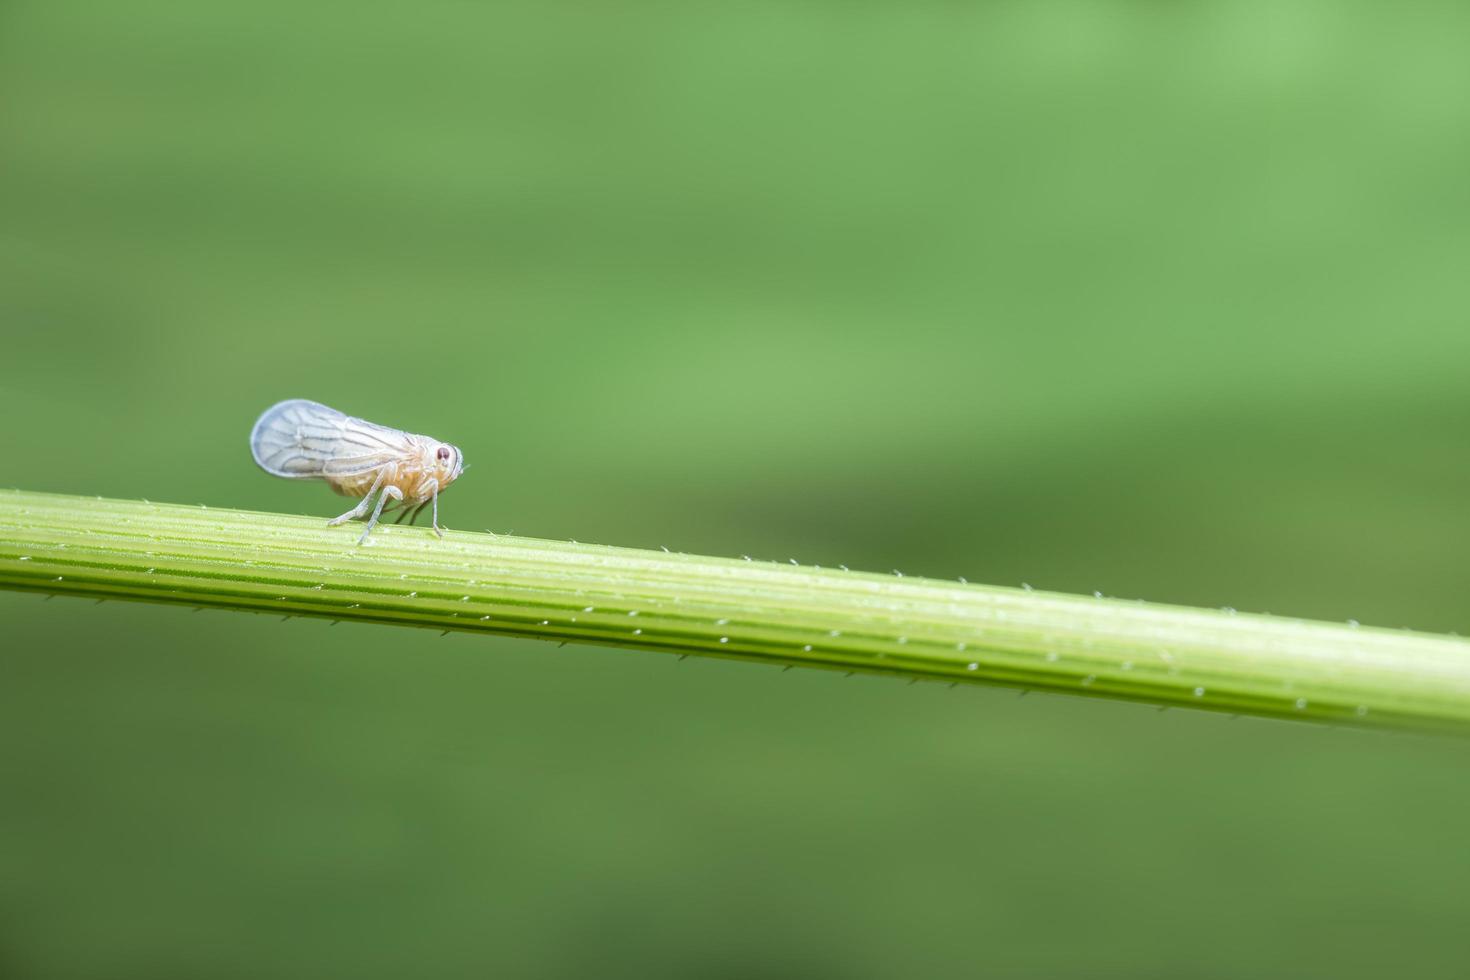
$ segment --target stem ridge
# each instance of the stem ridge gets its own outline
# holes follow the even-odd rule
[[[129,600],[585,643],[959,683],[982,683],[1215,711],[1367,727],[1470,732],[1470,639],[1199,609],[836,569],[451,531],[440,541],[428,529],[388,525],[359,547],[354,529],[311,518],[216,508],[12,491],[0,493],[0,589]]]

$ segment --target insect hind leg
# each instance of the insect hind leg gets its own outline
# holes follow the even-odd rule
[[[372,486],[359,502],[356,507],[329,521],[327,527],[336,526],[362,516],[368,509],[372,498],[382,485],[387,475],[387,468],[380,470]],[[378,505],[381,509],[381,497]]]
[[[390,485],[384,487],[367,525],[357,543],[362,544],[379,521],[385,503],[390,496],[400,503],[404,500],[402,492],[398,487]]]

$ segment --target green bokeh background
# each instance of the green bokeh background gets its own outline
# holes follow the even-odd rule
[[[449,526],[726,555],[737,554],[1443,631],[1469,630],[1470,520],[1470,11],[1455,3],[1218,2],[349,3],[3,2],[0,34],[0,483],[35,489],[335,515],[338,497],[258,473],[245,450],[250,423],[273,400],[301,396],[460,444],[474,467],[443,500]],[[0,973],[7,977],[1463,977],[1470,878],[1470,746],[1133,706],[491,638],[0,594]]]

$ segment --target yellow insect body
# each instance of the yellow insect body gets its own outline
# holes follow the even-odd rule
[[[312,401],[293,399],[273,405],[260,416],[251,433],[251,451],[257,465],[272,475],[295,479],[323,479],[339,494],[361,498],[357,507],[328,522],[333,526],[372,512],[358,543],[363,542],[381,517],[386,501],[391,498],[410,524],[424,506],[433,504],[433,531],[443,537],[437,521],[438,496],[463,470],[462,452],[456,447],[422,435],[417,435],[358,419]]]

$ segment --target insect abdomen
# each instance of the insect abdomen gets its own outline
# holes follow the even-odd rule
[[[342,495],[352,497],[361,497],[366,495],[372,488],[377,478],[376,470],[364,474],[345,477],[328,477],[327,481],[334,491]],[[398,483],[390,473],[384,482],[394,484]]]

